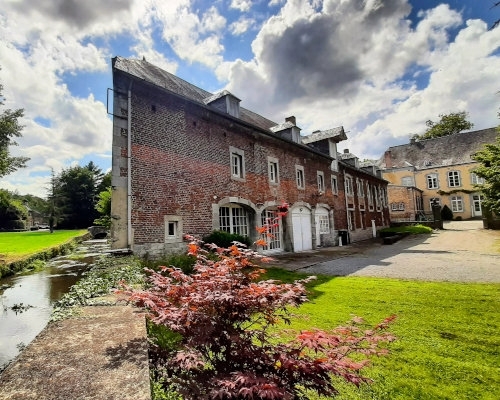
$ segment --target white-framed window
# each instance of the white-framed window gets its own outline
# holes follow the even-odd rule
[[[401,182],[402,186],[414,186],[414,180],[412,176],[405,176],[401,178]]]
[[[339,194],[338,193],[338,181],[337,177],[332,175],[331,178],[332,193],[335,195]]]
[[[399,205],[399,211],[404,211],[405,209],[405,204],[404,202],[400,202]]]
[[[245,180],[245,162],[244,151],[230,146],[230,152],[231,174],[231,178],[238,180]]]
[[[354,211],[352,210],[348,210],[347,217],[348,215],[348,230],[353,231],[355,230],[355,220]]]
[[[323,171],[317,171],[317,179],[318,191],[324,193],[325,191],[325,186],[324,175]]]
[[[434,174],[430,174],[426,175],[427,185],[427,189],[435,189],[439,188],[438,179],[438,175],[433,173]]]
[[[463,200],[461,196],[451,196],[450,200],[451,202],[451,208],[452,212],[463,212]]]
[[[305,182],[304,167],[299,165],[297,165],[295,166],[296,172],[296,178],[297,188],[301,189],[305,189]]]
[[[358,197],[363,197],[365,196],[364,189],[364,184],[363,180],[361,180],[357,179],[356,181],[357,187]]]
[[[327,215],[319,215],[319,233],[322,234],[329,234],[330,232],[329,216]]]
[[[484,178],[480,177],[474,173],[472,171],[471,176],[471,183],[475,185],[481,185],[485,183]]]
[[[272,157],[268,157],[268,170],[269,182],[273,184],[278,184],[279,182],[279,163],[277,158]]]
[[[345,189],[346,195],[351,196],[355,195],[354,194],[352,177],[345,175]]]
[[[235,234],[239,234],[244,236],[248,236],[249,229],[248,220],[248,214],[246,210],[242,207],[235,204],[224,206],[219,208],[219,216],[220,230]]]
[[[167,215],[164,217],[165,229],[165,243],[181,242],[183,234],[182,227],[182,217],[175,215]]]
[[[448,186],[451,187],[456,187],[461,186],[460,179],[460,172],[458,171],[448,171],[447,175],[448,181]]]
[[[371,209],[373,209],[373,200],[372,191],[369,184],[367,186],[367,192],[368,204]]]
[[[441,205],[441,203],[440,198],[436,197],[434,198],[430,198],[429,201],[431,211],[432,209],[433,204],[440,205]]]

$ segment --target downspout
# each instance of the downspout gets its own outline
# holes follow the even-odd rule
[[[128,112],[127,119],[127,133],[128,131],[127,140],[127,248],[132,249],[132,232],[131,221],[132,198],[131,171],[131,142],[132,144],[131,135],[132,135],[131,128],[131,109],[132,105],[131,100],[131,92],[133,81],[131,80],[129,85],[128,94],[128,102],[127,106]]]
[[[346,209],[346,213],[347,231],[347,237],[348,239],[350,235],[349,226],[349,217],[348,202],[347,197],[346,182],[345,169],[343,170],[344,182],[344,188]],[[343,245],[347,245],[349,243],[343,243]],[[340,236],[339,240],[342,241],[342,239]],[[351,226],[353,222],[351,220]]]

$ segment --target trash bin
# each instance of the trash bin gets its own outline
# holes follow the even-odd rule
[[[339,242],[340,240],[342,241],[342,245],[346,245],[350,243],[350,239],[348,230],[339,230]]]

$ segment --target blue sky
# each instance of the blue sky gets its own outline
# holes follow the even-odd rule
[[[0,80],[4,86],[5,108],[25,108],[23,136],[11,153],[31,157],[28,167],[0,180],[0,187],[24,194],[28,193],[46,197],[51,168],[57,173],[72,165],[83,165],[92,160],[104,170],[111,168],[111,121],[106,112],[106,92],[111,86],[111,57],[143,58],[210,92],[227,89],[242,100],[242,106],[279,123],[294,114],[304,136],[316,130],[343,126],[349,139],[338,146],[341,152],[345,147],[362,158],[379,158],[389,146],[406,143],[412,134],[424,132],[426,120],[438,121],[440,114],[466,110],[476,130],[498,125],[500,98],[500,29],[487,30],[500,15],[500,7],[491,9],[494,0],[450,0],[446,2],[425,0],[195,0],[50,0],[3,0],[0,4]]]

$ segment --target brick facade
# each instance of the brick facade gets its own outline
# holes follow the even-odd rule
[[[273,209],[283,201],[290,203],[290,212],[282,222],[282,250],[294,251],[293,211],[310,213],[312,247],[337,244],[338,229],[347,229],[346,199],[344,189],[344,172],[348,170],[352,176],[382,187],[387,184],[381,179],[343,165],[336,172],[331,169],[332,157],[299,143],[287,139],[224,113],[217,107],[212,108],[154,84],[147,83],[128,73],[114,68],[114,92],[113,171],[112,234],[115,248],[133,247],[134,252],[154,254],[182,249],[182,234],[188,233],[201,237],[220,227],[219,208],[234,204],[245,210],[248,226],[248,236],[253,240],[257,239],[256,226],[261,224],[262,211]],[[388,225],[387,206],[370,213],[367,206],[365,214],[355,213],[355,228],[363,230],[373,218],[379,226]],[[232,152],[236,152],[244,167],[242,177],[233,176],[231,162]],[[328,233],[318,233],[316,214],[328,215]],[[269,160],[275,160],[278,168],[277,182],[271,182],[269,175]],[[296,166],[303,168],[305,184],[303,190],[297,187]],[[318,174],[323,174],[325,191],[318,190]],[[331,187],[332,175],[337,179],[338,193],[334,194]],[[364,237],[360,234],[353,237]]]

